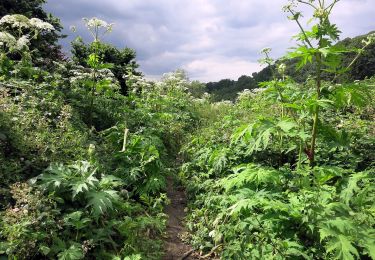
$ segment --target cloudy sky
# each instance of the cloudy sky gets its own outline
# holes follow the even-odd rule
[[[62,0],[49,0],[45,8],[51,13],[60,18],[65,28],[64,32],[70,36],[62,42],[68,51],[69,42],[79,34],[89,41],[82,24],[82,18],[94,16],[115,24],[113,32],[103,39],[121,48],[127,46],[137,50],[137,59],[141,69],[148,78],[158,78],[164,73],[180,68],[185,69],[192,80],[209,81],[215,81],[225,78],[236,79],[242,75],[248,75],[260,69],[257,61],[260,57],[259,50],[265,47],[271,47],[273,56],[278,57],[282,56],[288,48],[294,45],[291,36],[297,33],[298,29],[294,23],[286,18],[286,14],[281,11],[287,0]],[[375,29],[375,0],[341,0],[334,11],[332,21],[338,24],[342,31],[342,38],[363,34]],[[78,30],[75,34],[69,30],[70,26],[76,26]]]

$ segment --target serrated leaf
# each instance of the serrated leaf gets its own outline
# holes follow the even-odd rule
[[[283,132],[287,133],[294,128],[297,128],[298,126],[296,122],[295,124],[295,122],[288,119],[284,119],[286,120],[283,120],[279,122],[278,122],[276,126],[280,128]]]
[[[341,200],[343,200],[345,204],[349,205],[350,201],[352,198],[355,192],[359,190],[358,182],[362,179],[366,178],[368,174],[369,173],[363,172],[358,173],[354,174],[349,178],[347,186],[343,189],[340,195]]]
[[[85,258],[82,250],[79,245],[73,244],[75,245],[70,246],[70,248],[63,251],[58,254],[58,259],[61,260],[77,260]]]
[[[97,217],[104,214],[105,213],[110,209],[113,207],[113,202],[117,200],[119,200],[119,195],[118,197],[117,191],[111,190],[103,190],[99,191],[92,191],[87,194],[88,200],[89,198],[88,206],[92,208],[93,216]]]
[[[352,260],[356,259],[354,257],[355,255],[358,259],[359,258],[359,254],[356,248],[353,246],[351,241],[346,236],[342,235],[337,235],[339,236],[332,237],[328,243],[327,242],[327,247],[326,249],[328,253],[334,252],[334,255],[335,259]]]
[[[228,191],[235,187],[239,188],[247,183],[252,183],[258,186],[262,184],[277,184],[280,180],[279,175],[280,173],[275,169],[258,166],[254,164],[250,164],[246,165],[243,165],[233,168],[234,173],[226,178],[224,178],[220,181],[220,185]]]
[[[48,255],[51,250],[48,246],[44,245],[41,245],[39,248],[39,249],[42,253],[42,254],[46,256],[47,255]]]
[[[123,259],[125,260],[142,260],[141,255],[137,254],[138,255],[133,255],[127,256]]]

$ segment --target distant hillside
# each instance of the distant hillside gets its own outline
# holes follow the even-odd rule
[[[206,91],[212,95],[215,101],[226,100],[235,100],[237,93],[245,89],[253,89],[258,87],[258,83],[272,79],[271,67],[267,67],[259,72],[255,72],[250,76],[244,75],[239,77],[237,81],[228,79],[224,79],[217,82],[210,82],[206,84]],[[339,80],[360,80],[375,75],[375,44],[371,44],[355,63],[350,71],[349,71],[344,75],[340,76]],[[313,68],[312,66],[307,66],[300,70],[296,70],[297,60],[289,60],[285,62],[287,66],[287,74],[299,83],[305,81]],[[338,42],[337,45],[343,45],[350,48],[359,48],[364,45],[360,42],[370,34],[375,32],[375,31],[370,32],[370,33],[352,38],[346,38]],[[342,64],[347,65],[352,61],[356,54],[354,53],[349,53],[342,56]],[[328,79],[333,76],[328,74],[324,76]]]

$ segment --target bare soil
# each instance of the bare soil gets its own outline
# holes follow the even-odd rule
[[[165,207],[165,212],[169,217],[167,224],[167,236],[165,240],[165,255],[162,260],[187,260],[200,259],[195,256],[192,247],[185,243],[181,239],[181,235],[183,235],[186,230],[184,226],[185,209],[187,204],[186,194],[184,188],[175,184],[172,177],[168,177],[168,184],[167,195],[171,202],[170,204]]]

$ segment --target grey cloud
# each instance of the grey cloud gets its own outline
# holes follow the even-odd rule
[[[249,0],[245,1],[239,0],[129,0],[125,1],[111,0],[102,1],[98,0],[48,0],[47,9],[61,19],[65,27],[65,32],[71,36],[62,42],[67,50],[70,42],[75,36],[69,30],[69,25],[78,25],[79,33],[89,40],[88,35],[82,25],[81,18],[96,16],[109,22],[114,22],[115,26],[112,34],[105,37],[105,41],[109,42],[121,48],[127,46],[137,51],[137,58],[143,72],[153,78],[158,77],[162,74],[180,68],[185,68],[188,72],[191,79],[199,79],[204,81],[217,80],[230,77],[235,79],[244,74],[250,74],[259,68],[256,61],[260,58],[259,50],[265,47],[272,47],[274,57],[281,57],[289,47],[295,45],[290,39],[298,30],[297,26],[287,19],[281,8],[287,0],[275,0],[269,1]],[[344,31],[343,37],[352,36],[375,29],[372,21],[375,10],[375,0],[346,0],[339,4],[333,18]]]

